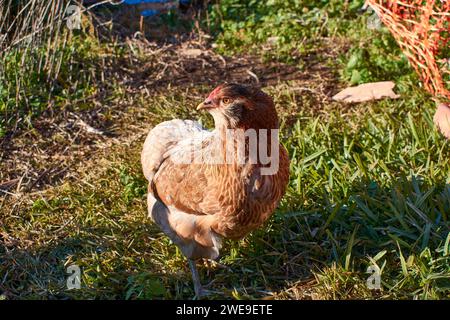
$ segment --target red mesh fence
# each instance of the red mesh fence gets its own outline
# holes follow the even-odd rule
[[[412,65],[419,75],[424,85],[425,89],[435,96],[450,98],[450,0],[404,0],[400,1],[392,0],[367,0],[374,10],[393,35]]]

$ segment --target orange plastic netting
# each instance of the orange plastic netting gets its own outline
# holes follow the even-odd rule
[[[400,1],[392,0],[367,0],[370,5],[393,35],[412,65],[419,75],[426,89],[432,94],[450,99],[450,0],[404,0]]]

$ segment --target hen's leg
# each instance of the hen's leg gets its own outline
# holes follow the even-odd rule
[[[189,263],[190,270],[191,270],[194,287],[195,295],[196,298],[200,298],[204,295],[204,291],[201,284],[200,279],[196,265],[196,264],[195,260],[191,259],[188,259]]]
[[[207,290],[203,288],[205,287],[201,285],[200,278],[197,269],[195,260],[191,259],[188,259],[192,275],[194,287],[195,295],[194,299],[198,299],[211,295],[217,295],[221,293],[219,291]],[[214,281],[214,280],[206,286],[207,287],[209,287]]]

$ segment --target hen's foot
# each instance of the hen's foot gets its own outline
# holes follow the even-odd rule
[[[208,270],[211,269],[216,268],[225,269],[229,271],[231,271],[231,269],[230,267],[220,263],[218,261],[210,259],[204,259],[204,263]]]
[[[209,283],[205,287],[201,285],[200,279],[196,265],[196,264],[195,260],[189,259],[189,265],[191,270],[194,288],[195,293],[194,300],[198,300],[209,296],[216,295],[220,294],[220,292],[206,289],[204,288],[211,286],[214,281],[214,280]]]

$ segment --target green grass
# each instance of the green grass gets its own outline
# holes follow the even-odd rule
[[[326,257],[337,264],[343,271],[364,272],[372,262],[369,257],[374,257],[381,252],[387,251],[390,255],[380,260],[379,266],[386,264],[383,274],[386,288],[401,288],[420,298],[437,298],[445,296],[442,292],[449,289],[449,256],[445,254],[449,244],[444,245],[449,236],[450,191],[449,182],[450,173],[448,145],[432,128],[430,113],[433,109],[432,103],[427,112],[425,100],[413,96],[407,101],[385,102],[364,106],[365,114],[358,113],[345,116],[338,112],[330,115],[328,120],[312,119],[297,122],[286,144],[291,153],[293,178],[282,206],[290,219],[301,218],[292,235],[304,230],[315,230],[314,236],[303,233],[302,240],[309,243],[319,242],[320,249],[327,251],[321,261],[325,261]],[[405,267],[401,262],[402,253],[410,263]],[[320,273],[321,279],[329,277],[326,271]]]
[[[387,80],[394,78],[400,80],[404,76],[411,76],[412,71],[409,66],[406,58],[396,44],[386,27],[374,30],[367,27],[373,12],[358,12],[365,2],[360,0],[344,1],[333,0],[329,1],[248,1],[226,0],[221,2],[212,13],[210,28],[217,33],[216,42],[219,52],[226,54],[234,54],[249,51],[261,55],[268,60],[279,60],[303,66],[306,60],[313,56],[320,61],[324,48],[330,49],[330,44],[325,43],[332,38],[333,46],[344,46],[339,60],[342,78],[352,84],[358,84],[373,81]],[[330,59],[329,63],[336,67],[336,61]],[[345,48],[350,44],[350,49]]]
[[[265,296],[269,291],[277,292],[282,297],[291,297],[288,290],[297,286],[296,281],[316,277],[311,295],[316,298],[448,298],[450,276],[449,233],[450,193],[449,180],[450,166],[448,162],[449,145],[433,128],[430,117],[432,106],[422,95],[393,102],[386,101],[359,106],[343,114],[336,105],[325,114],[317,115],[305,109],[297,110],[297,123],[291,128],[283,127],[284,142],[292,158],[291,179],[287,193],[275,215],[265,227],[239,242],[227,242],[220,263],[231,269],[200,268],[204,283],[215,278],[213,289],[224,292],[222,297],[237,298],[256,298]],[[13,280],[8,285],[9,294],[30,298],[48,297],[145,299],[150,298],[188,298],[193,295],[188,267],[182,254],[146,217],[145,195],[146,184],[140,170],[139,155],[142,142],[142,136],[129,146],[118,146],[101,161],[81,170],[81,180],[76,183],[68,183],[32,198],[17,209],[17,213],[3,218],[6,232],[15,238],[26,239],[32,243],[23,250],[16,249],[14,262],[6,258],[1,261],[0,270]],[[177,102],[187,98],[179,95],[170,100],[165,97],[155,98],[148,113],[158,111],[162,119],[185,114],[189,106],[181,108]],[[65,291],[64,265],[79,264],[83,271],[83,286],[81,290]],[[287,85],[268,89],[275,97],[281,113],[298,104],[298,97],[293,96]],[[382,270],[382,291],[371,291],[366,288],[367,268],[375,262]]]
[[[22,127],[32,127],[34,121],[43,113],[50,110],[57,112],[69,107],[73,110],[82,110],[90,107],[84,102],[99,92],[102,68],[100,55],[107,52],[98,41],[88,36],[80,35],[73,35],[64,43],[51,44],[50,48],[45,44],[30,48],[17,48],[5,53],[1,57],[2,61],[0,79],[0,138],[9,132]],[[43,66],[48,51],[51,56],[49,66]]]
[[[356,13],[362,2],[320,1],[270,1],[263,7],[262,2],[222,0],[219,14],[215,6],[209,23],[220,53],[231,55],[249,48],[269,60],[276,59],[308,68],[308,54],[317,54],[316,62],[333,67],[340,76],[339,86],[373,80],[394,80],[401,99],[349,105],[322,99],[313,92],[297,91],[295,82],[283,82],[263,89],[274,97],[281,120],[282,141],[288,150],[291,160],[289,187],[275,214],[265,226],[238,242],[226,241],[218,265],[199,268],[203,283],[214,280],[210,289],[221,292],[216,298],[253,299],[269,296],[285,299],[450,299],[450,144],[433,127],[434,102],[417,85],[417,80],[390,36],[384,30],[372,31],[366,28],[367,16]],[[190,298],[194,296],[189,270],[184,256],[146,216],[146,182],[141,172],[139,157],[145,131],[141,129],[172,118],[198,118],[211,127],[211,118],[193,110],[198,101],[210,88],[195,87],[188,90],[173,88],[164,94],[136,97],[134,105],[127,112],[136,134],[128,143],[117,143],[77,168],[77,178],[42,192],[24,196],[21,200],[5,197],[0,204],[1,237],[0,254],[0,292],[7,298],[41,299],[56,298],[137,299]],[[82,289],[66,290],[65,266],[76,264],[82,268]],[[368,268],[374,265],[381,269],[381,291],[367,288]],[[332,49],[329,43],[338,44],[339,60],[322,59],[319,48]],[[281,37],[274,50],[267,54],[264,41],[273,36]],[[349,28],[355,32],[347,39],[345,31]],[[297,18],[306,20],[305,24],[291,22]]]

